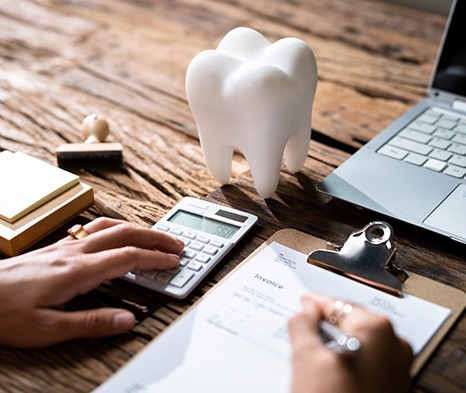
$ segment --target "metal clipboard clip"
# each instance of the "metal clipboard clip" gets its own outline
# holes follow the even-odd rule
[[[393,262],[396,250],[392,240],[393,231],[390,225],[381,221],[371,222],[360,230],[352,233],[341,248],[328,243],[330,250],[315,250],[309,254],[307,262],[319,266],[377,288],[398,297],[402,297],[402,285],[408,277],[407,273]]]

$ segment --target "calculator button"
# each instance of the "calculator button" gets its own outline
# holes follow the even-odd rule
[[[211,259],[211,257],[210,256],[206,254],[201,253],[196,256],[195,260],[199,262],[206,263],[210,261]]]
[[[163,271],[164,272],[160,272],[155,276],[156,280],[161,282],[168,283],[173,277],[173,275]]]
[[[151,278],[155,277],[158,272],[159,271],[153,270],[145,270],[140,273],[140,275],[144,277]]]
[[[161,231],[165,232],[169,231],[170,228],[167,226],[162,224],[158,224],[156,227],[156,229]]]
[[[170,284],[177,287],[183,287],[187,282],[193,278],[195,274],[185,269],[182,269],[170,282]]]
[[[225,245],[221,242],[217,241],[211,241],[210,244],[211,246],[219,248],[221,248]]]
[[[189,246],[189,248],[197,251],[201,251],[204,247],[204,244],[200,243],[195,241],[196,242],[192,242]]]
[[[182,253],[182,257],[185,257],[190,259],[194,258],[197,254],[195,251],[188,249],[184,249]]]
[[[203,266],[201,263],[193,261],[191,261],[188,265],[187,267],[192,270],[197,271],[201,270]]]
[[[209,243],[210,239],[206,237],[202,236],[198,236],[196,239],[197,241],[205,244]]]
[[[204,246],[203,252],[210,255],[215,255],[218,251],[218,249],[214,247],[210,246],[206,246],[205,248]]]
[[[171,269],[170,269],[164,271],[173,275],[177,274],[180,270],[181,269],[177,266]]]
[[[181,242],[182,240],[186,248],[191,242],[192,241],[184,237],[178,237],[179,240],[180,238]]]
[[[183,231],[177,228],[172,228],[171,230],[170,228],[170,233],[174,234],[175,235],[179,235],[179,236],[183,234]]]
[[[196,233],[189,231],[186,232],[185,231],[183,236],[192,240],[196,238]]]

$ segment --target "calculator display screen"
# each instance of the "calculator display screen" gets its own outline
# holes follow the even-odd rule
[[[179,210],[167,220],[171,222],[188,227],[207,233],[224,238],[229,239],[240,229],[240,227],[202,216],[197,214],[181,210]]]

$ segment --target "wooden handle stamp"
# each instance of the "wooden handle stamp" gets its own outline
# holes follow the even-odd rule
[[[57,162],[59,167],[64,168],[88,168],[111,169],[117,169],[121,168],[123,163],[122,146],[120,143],[110,142],[104,142],[109,133],[109,127],[107,121],[103,118],[94,113],[87,116],[83,121],[81,125],[84,139],[84,143],[70,143],[60,145],[56,150]]]

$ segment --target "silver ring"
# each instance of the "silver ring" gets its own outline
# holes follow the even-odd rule
[[[339,326],[344,318],[348,315],[353,311],[353,307],[352,305],[341,300],[336,300],[334,304],[334,308],[332,313],[329,318],[329,322],[334,325]]]

